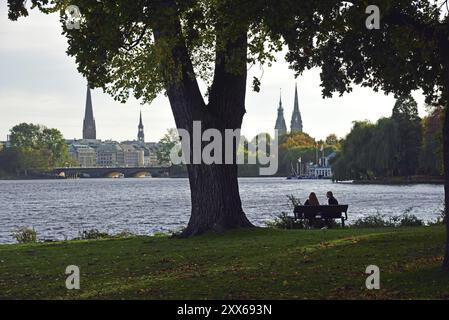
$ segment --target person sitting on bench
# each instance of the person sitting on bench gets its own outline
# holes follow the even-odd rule
[[[319,206],[320,205],[316,195],[314,192],[311,192],[308,199],[305,201],[304,205],[317,206]]]
[[[332,191],[328,191],[326,195],[328,199],[328,204],[331,205],[337,205],[339,204],[337,200],[333,195]]]

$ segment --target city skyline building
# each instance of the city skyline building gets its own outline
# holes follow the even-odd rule
[[[83,124],[83,139],[88,140],[95,140],[96,138],[96,127],[95,120],[93,115],[93,111],[91,93],[89,83],[87,86],[86,101],[85,110],[85,114]]]
[[[143,143],[145,142],[144,129],[142,118],[142,113],[140,110],[140,118],[138,128],[138,141]]]
[[[278,111],[275,127],[276,130],[278,130],[278,134],[279,136],[283,135],[287,133],[287,129],[286,124],[284,117],[284,113],[282,105],[282,96],[280,92],[280,95]]]
[[[299,108],[299,101],[297,88],[297,84],[295,84],[295,89],[294,106],[291,121],[291,125],[290,130],[292,133],[297,132],[303,132],[303,127],[301,115]]]

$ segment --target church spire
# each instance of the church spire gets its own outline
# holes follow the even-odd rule
[[[139,142],[143,142],[145,141],[144,136],[144,128],[142,118],[142,114],[140,110],[140,118],[138,128],[138,140]]]
[[[299,101],[297,88],[297,84],[295,84],[295,93],[294,104],[294,108],[291,121],[291,132],[302,132],[303,128],[301,116],[299,109]]]
[[[93,114],[92,100],[91,96],[90,87],[88,83],[87,87],[86,102],[85,109],[85,113],[83,125],[83,139],[96,139],[96,129],[95,120]]]
[[[287,129],[284,117],[282,103],[282,98],[280,93],[279,105],[276,123],[274,128],[278,130],[278,135],[280,136],[286,134],[287,130]]]

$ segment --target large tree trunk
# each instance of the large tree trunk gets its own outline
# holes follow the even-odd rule
[[[449,272],[449,55],[446,59],[446,72],[447,76],[446,87],[446,105],[444,114],[443,137],[443,152],[444,174],[445,175],[444,184],[445,198],[444,202],[445,208],[444,207],[445,212],[444,219],[446,227],[446,241],[445,254],[443,264],[443,269]]]
[[[219,130],[222,134],[224,147],[224,129],[240,129],[245,111],[245,106],[247,67],[247,30],[243,27],[236,36],[226,38],[217,26],[217,48],[214,78],[209,94],[209,104],[205,104],[195,77],[192,62],[182,34],[179,19],[173,16],[176,6],[173,1],[167,1],[159,16],[163,23],[154,27],[155,41],[163,43],[176,43],[170,49],[168,56],[169,60],[166,64],[162,63],[163,73],[167,75],[166,82],[167,93],[175,120],[177,128],[186,130],[190,135],[190,157],[189,162],[193,163],[193,121],[201,121],[202,132],[213,128]],[[190,236],[200,234],[211,230],[220,232],[228,229],[249,227],[253,227],[243,211],[239,192],[237,176],[237,163],[233,164],[187,164],[191,194],[191,216],[187,228],[183,231],[183,236]],[[227,61],[232,56],[232,69],[228,68]],[[235,150],[232,158],[236,159]],[[223,148],[223,161],[225,156]]]
[[[443,59],[443,65],[445,74],[446,104],[444,115],[443,136],[443,152],[444,174],[445,175],[444,184],[445,198],[444,202],[445,208],[445,214],[444,218],[446,227],[446,241],[445,254],[443,264],[443,269],[449,273],[449,38],[446,33],[442,38],[440,43],[441,55]]]
[[[444,201],[445,209],[445,214],[444,219],[446,227],[446,241],[445,254],[443,264],[443,269],[449,272],[449,209],[449,92],[448,93],[447,103],[445,109],[443,131],[443,148],[444,170],[444,176],[445,174],[444,184],[445,199]],[[447,84],[447,90],[445,91],[449,91],[449,87]]]
[[[237,165],[202,165],[192,165],[188,166],[189,178],[191,192],[192,210],[190,220],[187,227],[183,233],[183,236],[189,236],[203,233],[210,230],[220,232],[229,229],[247,227],[252,227],[252,226],[242,209],[237,178]]]

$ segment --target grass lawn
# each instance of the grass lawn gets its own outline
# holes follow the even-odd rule
[[[0,245],[0,299],[19,298],[44,299],[101,299],[114,298],[137,299],[329,299],[370,299],[449,298],[449,275],[442,274],[441,269],[445,233],[443,227],[322,230],[284,230],[262,229],[232,231],[222,235],[210,234],[189,239],[175,239],[163,237],[142,237],[119,239],[63,242],[43,244]],[[81,272],[81,290],[69,290],[65,288],[65,268],[69,265],[78,265]],[[365,286],[365,268],[372,263],[380,268],[380,290],[367,290]]]

